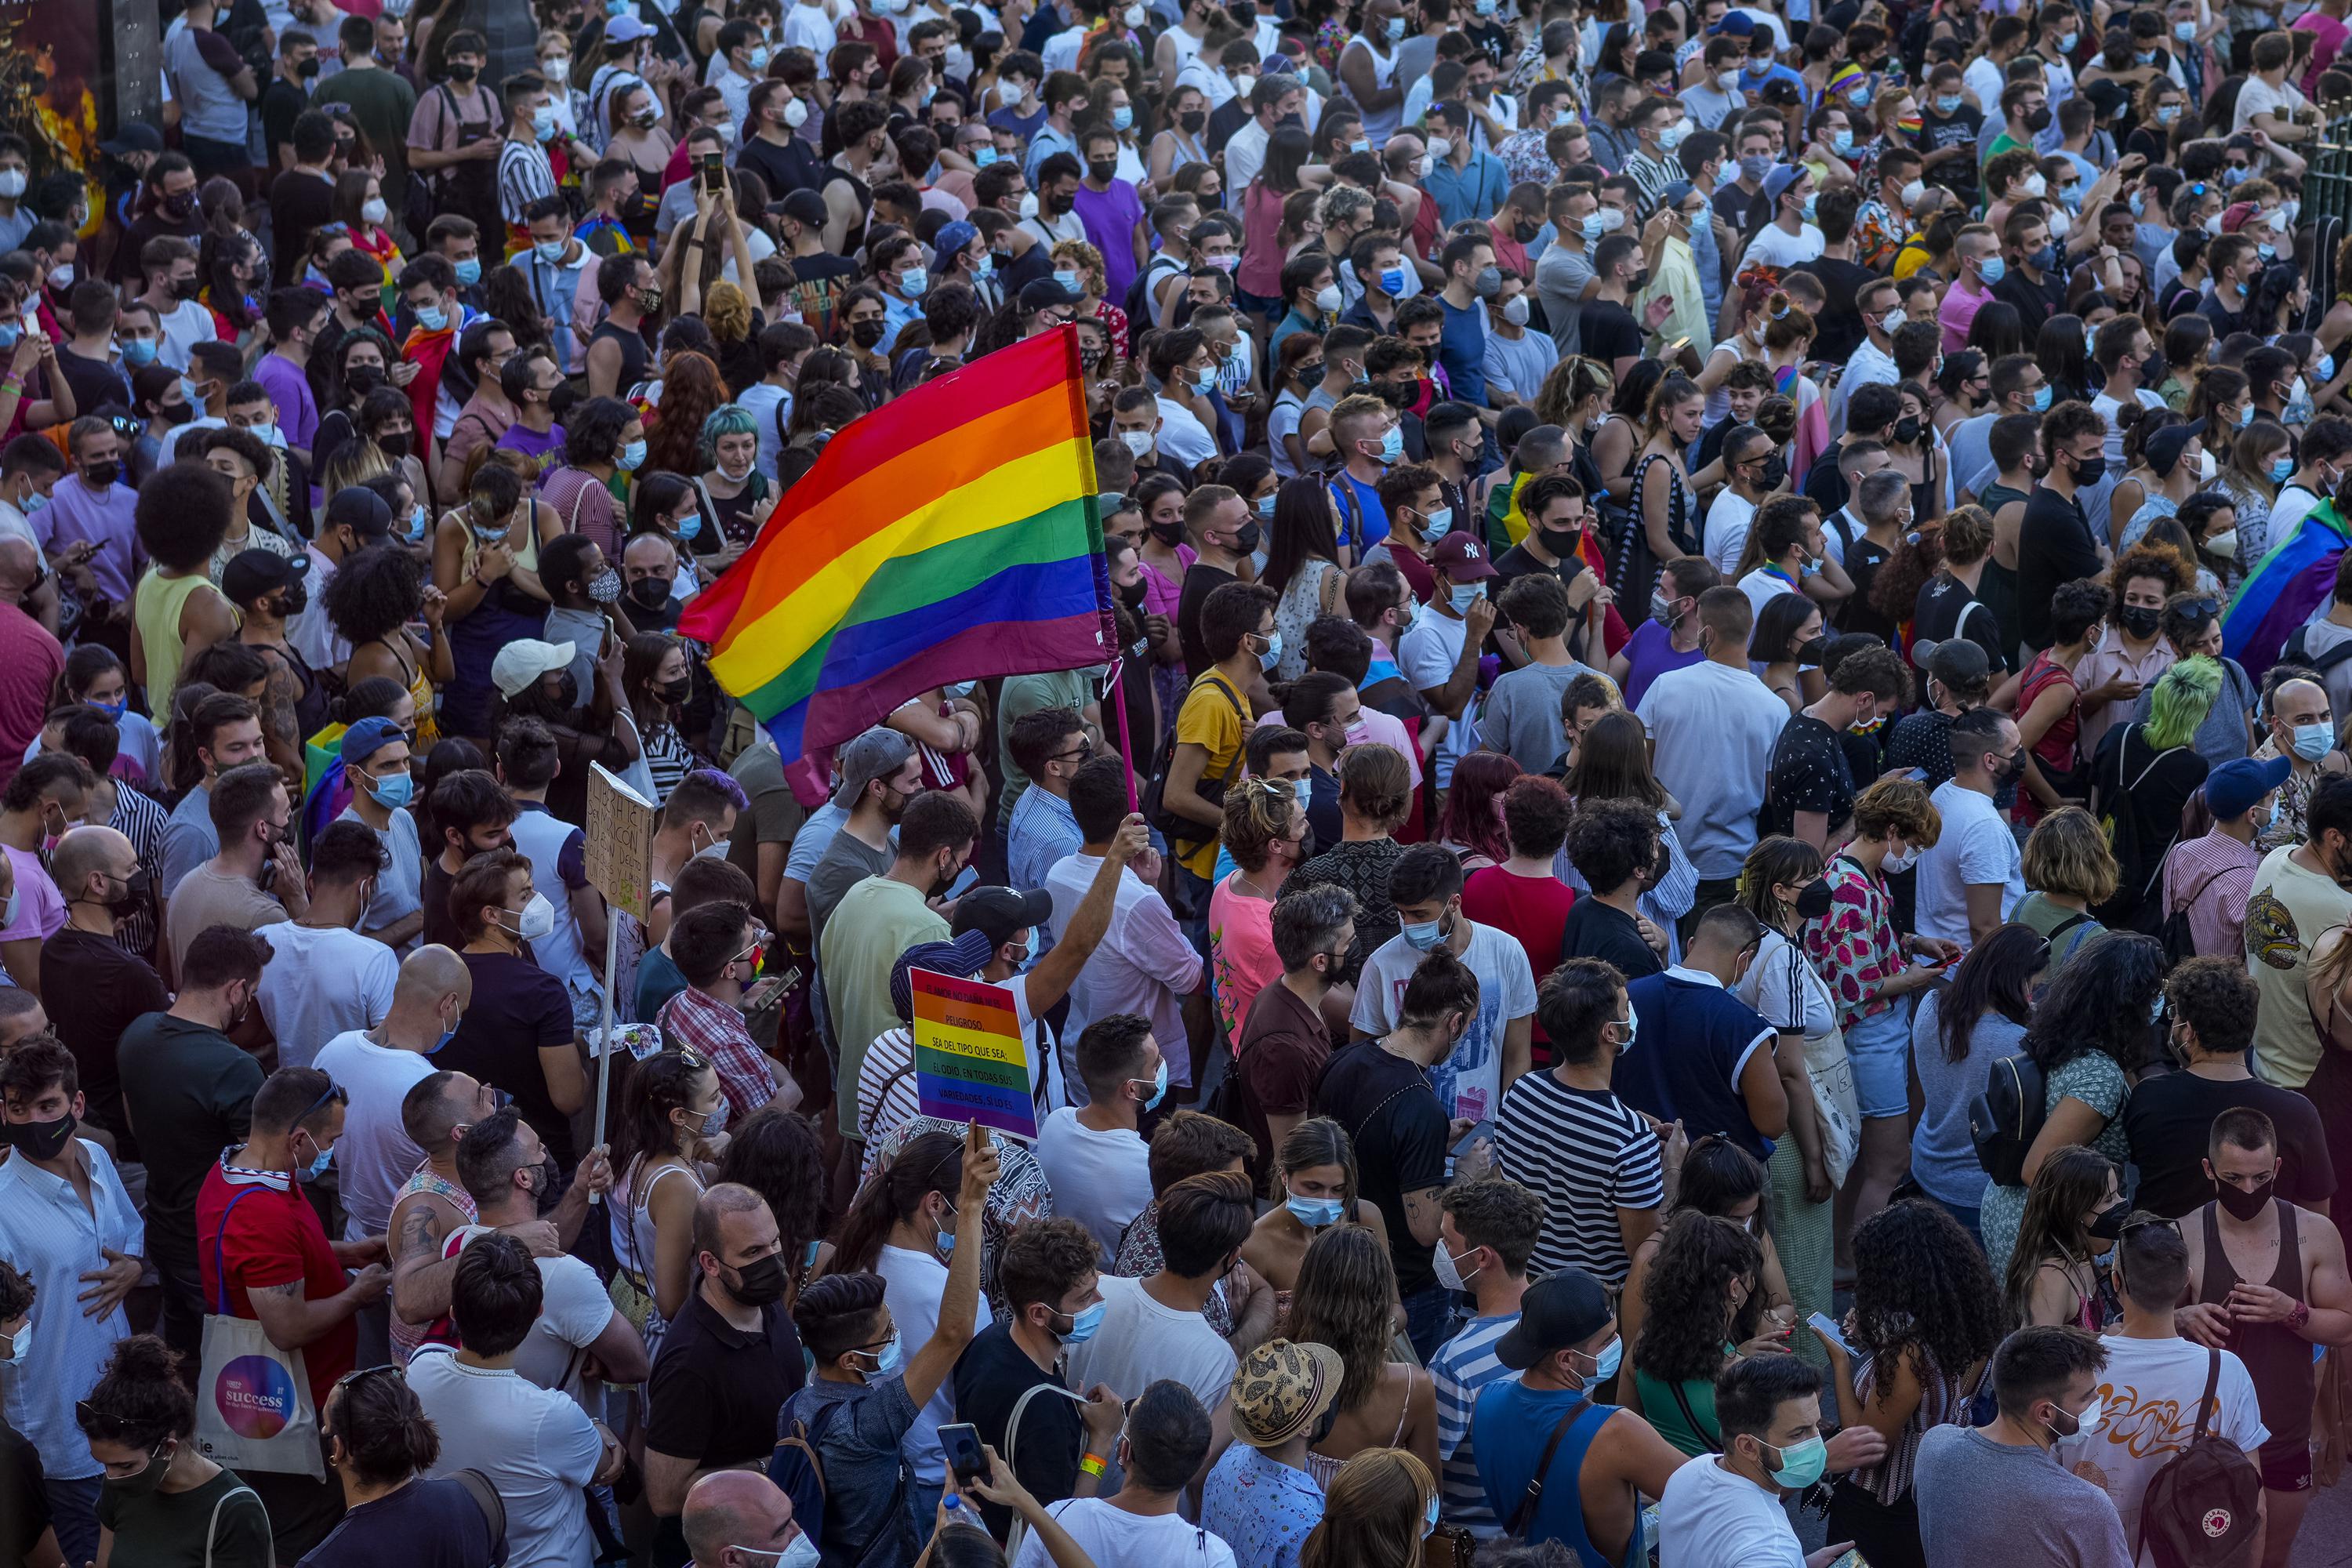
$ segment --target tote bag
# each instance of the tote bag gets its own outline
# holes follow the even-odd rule
[[[234,1317],[223,1266],[223,1242],[233,1208],[258,1188],[249,1186],[228,1204],[215,1244],[216,1298],[204,1323],[194,1436],[198,1451],[216,1464],[238,1471],[300,1474],[322,1481],[326,1474],[318,1422],[301,1350],[283,1351],[272,1344],[260,1322]]]

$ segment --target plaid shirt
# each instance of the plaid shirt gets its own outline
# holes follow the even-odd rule
[[[779,1089],[765,1057],[758,1050],[740,1011],[689,985],[664,1005],[656,1020],[667,1045],[697,1053],[713,1065],[730,1106],[729,1124],[731,1128],[775,1097]]]

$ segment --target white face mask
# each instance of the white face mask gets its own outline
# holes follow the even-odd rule
[[[1530,316],[1530,307],[1526,297],[1522,295],[1514,298],[1505,303],[1501,310],[1502,319],[1508,324],[1517,327],[1526,325]]]

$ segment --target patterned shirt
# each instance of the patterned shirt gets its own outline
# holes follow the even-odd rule
[[[163,887],[160,855],[163,830],[171,816],[161,804],[137,787],[118,781],[109,825],[131,840],[142,866],[147,869],[151,888]],[[158,930],[152,902],[143,900],[136,912],[118,921],[116,940],[126,951],[144,956],[153,953]]]
[[[729,1123],[732,1127],[776,1097],[778,1088],[768,1062],[752,1039],[740,1012],[689,984],[664,1005],[657,1020],[667,1045],[694,1051],[713,1065],[730,1107]]]
[[[1405,851],[1391,838],[1337,843],[1299,867],[1285,885],[1290,890],[1322,885],[1340,887],[1354,896],[1357,905],[1356,935],[1346,959],[1341,980],[1351,984],[1357,978],[1365,959],[1402,930],[1388,888],[1391,870]]]
[[[1517,132],[1506,139],[1496,150],[1505,167],[1507,176],[1514,184],[1533,183],[1549,184],[1558,179],[1558,167],[1545,151],[1546,132],[1529,129]]]
[[[1801,935],[1803,950],[1837,1000],[1841,1026],[1851,1030],[1862,1020],[1887,1011],[1895,1003],[1880,992],[1885,981],[1906,967],[1900,936],[1894,925],[1891,900],[1882,880],[1841,854],[1824,870],[1832,890],[1832,909],[1824,918],[1805,923]]]
[[[1227,1448],[1204,1482],[1199,1520],[1202,1528],[1224,1541],[1232,1551],[1235,1568],[1297,1568],[1304,1541],[1324,1517],[1324,1491],[1307,1472],[1282,1463],[1246,1443],[1235,1442]]]
[[[2292,771],[2278,791],[2276,810],[2270,825],[2256,837],[2255,848],[2266,852],[2284,845],[2294,845],[2305,838],[2305,815],[2312,796],[2322,779],[2329,774],[2320,766]],[[2252,760],[2267,763],[2281,755],[2274,737],[2266,737]]]

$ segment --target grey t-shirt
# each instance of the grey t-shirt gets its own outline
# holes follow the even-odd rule
[[[824,928],[834,909],[851,888],[867,878],[880,875],[888,869],[896,857],[887,844],[880,850],[869,847],[854,834],[843,830],[835,834],[808,879],[807,901],[812,923],[813,944],[821,943]]]
[[[586,704],[593,696],[595,660],[603,647],[603,638],[611,623],[600,612],[556,606],[548,612],[541,638],[551,644],[571,643],[575,650],[568,671],[574,677],[579,703]]]
[[[1573,661],[1560,667],[1533,664],[1505,672],[1493,685],[1478,720],[1478,733],[1483,748],[1508,752],[1528,773],[1544,773],[1557,761],[1565,748],[1559,703],[1569,688],[1579,676],[1596,673],[1587,665]]]
[[[2116,1508],[2103,1489],[2072,1474],[2052,1454],[2034,1447],[2011,1447],[1994,1442],[1977,1430],[1939,1425],[1922,1435],[1914,1468],[1921,1538],[1929,1563],[2000,1563],[2011,1568],[2130,1568],[2131,1557]]]
[[[1557,242],[1547,247],[1535,268],[1535,287],[1552,329],[1555,344],[1562,357],[1581,353],[1580,304],[1584,289],[1595,276],[1587,254]]]
[[[405,808],[391,811],[388,827],[375,832],[390,857],[390,863],[379,876],[376,891],[360,922],[362,931],[380,931],[394,924],[420,909],[423,867],[419,835],[415,817]],[[404,956],[416,948],[422,938],[414,937],[397,950]],[[348,805],[338,820],[363,820]]]
[[[815,1426],[817,1411],[831,1404],[846,1405],[828,1417],[818,1448],[824,1468],[827,1500],[821,1546],[826,1561],[859,1568],[904,1568],[915,1560],[930,1522],[927,1518],[919,1531],[912,1510],[914,1490],[901,1447],[919,1414],[899,1374],[879,1382],[860,1385],[818,1380],[810,1382],[786,1404],[780,1421],[780,1433],[795,1417]]]

